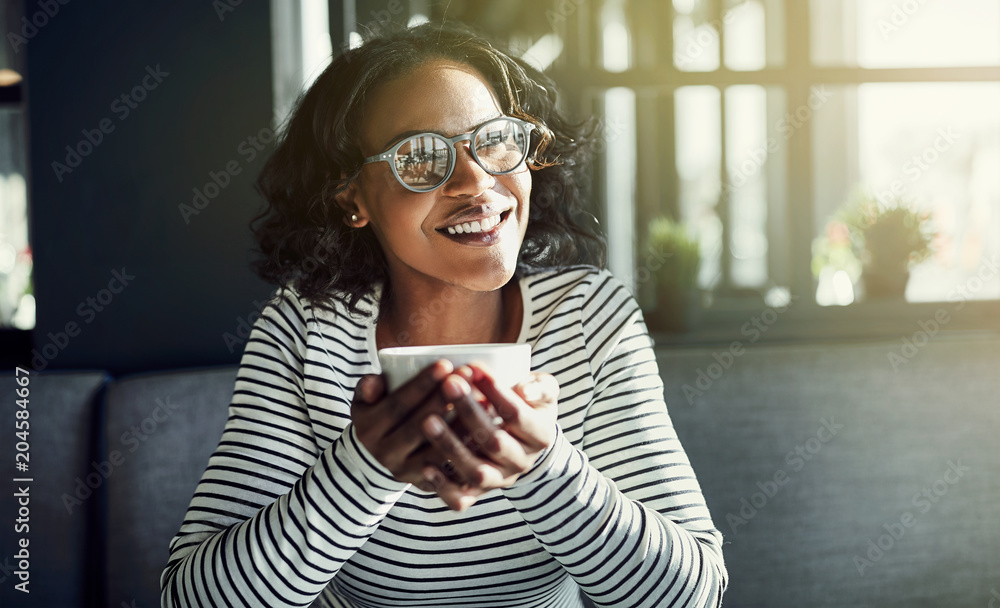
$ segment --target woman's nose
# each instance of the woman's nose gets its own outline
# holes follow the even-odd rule
[[[456,143],[456,150],[455,167],[449,179],[444,187],[449,195],[462,195],[466,194],[477,195],[492,188],[495,183],[495,177],[484,170],[474,158],[470,148],[471,142],[464,141]]]

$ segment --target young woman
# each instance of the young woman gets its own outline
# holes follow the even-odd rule
[[[638,307],[625,288],[604,270],[581,264],[600,242],[572,219],[581,209],[590,131],[560,118],[549,78],[464,29],[428,24],[365,43],[335,59],[300,101],[258,184],[269,205],[254,228],[262,255],[259,274],[280,286],[276,297],[255,325],[239,369],[227,425],[193,498],[162,577],[163,606],[582,606],[581,590],[599,606],[718,606],[727,581],[718,533],[667,413],[651,344]],[[438,362],[392,393],[381,380],[376,350],[390,345],[526,342],[532,345],[532,378],[512,389],[495,384],[488,370]]]

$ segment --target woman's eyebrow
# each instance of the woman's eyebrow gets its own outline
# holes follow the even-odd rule
[[[379,149],[384,151],[403,140],[413,136],[429,133],[433,133],[445,137],[454,137],[454,135],[446,135],[438,131],[430,130],[411,130],[398,134],[391,138]],[[459,133],[470,133],[484,124],[504,116],[501,112],[497,114],[485,119],[468,129]]]

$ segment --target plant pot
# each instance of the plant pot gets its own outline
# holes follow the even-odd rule
[[[872,266],[863,268],[862,281],[864,285],[866,299],[904,299],[906,289],[910,274],[908,270],[901,270],[895,267],[891,268]]]
[[[657,290],[657,305],[646,317],[647,322],[651,329],[671,333],[679,333],[689,331],[695,328],[699,325],[702,316],[701,291],[697,289],[678,290],[676,289],[662,288]]]

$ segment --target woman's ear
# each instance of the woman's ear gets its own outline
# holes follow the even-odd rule
[[[345,214],[344,220],[345,224],[352,228],[360,228],[364,226],[368,223],[368,216],[361,192],[357,185],[357,180],[352,180],[346,188],[334,197],[335,202],[344,210]]]

